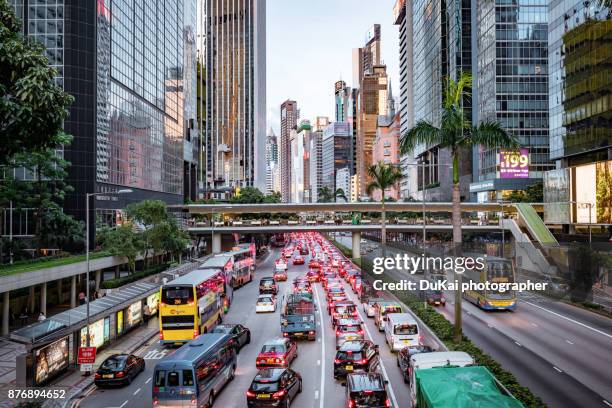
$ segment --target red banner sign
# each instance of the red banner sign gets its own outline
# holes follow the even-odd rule
[[[95,362],[96,354],[96,347],[79,347],[78,352],[78,364],[92,364]]]

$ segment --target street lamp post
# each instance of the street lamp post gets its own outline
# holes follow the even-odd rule
[[[89,254],[90,250],[90,243],[89,245],[90,238],[89,234],[90,228],[89,202],[91,197],[104,194],[104,195],[127,194],[132,193],[132,189],[122,189],[111,193],[86,193],[86,239],[85,237],[86,245],[86,347],[90,347],[90,331],[89,333],[90,320],[90,258]],[[89,376],[89,371],[85,373]]]
[[[502,240],[501,250],[502,258],[506,257],[505,256],[505,238],[504,217],[504,204],[508,204],[512,202],[505,200],[498,200],[498,202],[501,206],[501,210],[500,221],[499,223],[501,228]]]

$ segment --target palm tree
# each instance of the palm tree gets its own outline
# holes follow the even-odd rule
[[[381,212],[381,245],[384,253],[386,243],[386,227],[385,223],[386,219],[385,202],[385,190],[393,186],[401,180],[402,174],[399,168],[396,166],[380,162],[370,166],[367,171],[372,181],[366,186],[366,191],[369,195],[376,190],[381,190],[381,203],[382,207]]]
[[[451,79],[447,80],[439,128],[430,122],[423,120],[418,121],[415,126],[402,136],[400,142],[400,150],[403,155],[412,151],[418,144],[436,145],[442,148],[450,149],[452,160],[453,177],[452,200],[452,211],[453,243],[457,255],[462,243],[459,174],[459,157],[461,152],[474,146],[482,145],[487,148],[518,148],[518,141],[502,128],[499,123],[491,121],[483,121],[474,127],[465,115],[462,104],[464,97],[470,97],[470,90],[472,83],[472,78],[470,72],[462,72],[457,82]],[[459,342],[461,338],[461,291],[455,290],[455,341]],[[459,285],[461,280],[461,275],[458,275]]]
[[[348,201],[348,200],[343,189],[341,188],[339,188],[334,191],[334,202],[337,202],[339,197],[340,198],[343,199],[345,202]]]

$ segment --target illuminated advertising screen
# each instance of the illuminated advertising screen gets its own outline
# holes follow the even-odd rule
[[[157,292],[147,297],[146,302],[146,311],[149,316],[151,316],[157,313],[158,309],[159,297],[159,292]]]
[[[49,345],[34,351],[34,356],[35,364],[34,368],[35,378],[35,385],[39,385],[53,378],[59,373],[68,367],[69,363],[69,343],[68,336],[52,343]]]
[[[596,206],[595,210],[596,214],[596,222],[603,224],[612,224],[612,160],[610,161],[599,162],[595,164],[596,168],[596,184],[595,188],[596,192]]]
[[[123,330],[123,310],[117,312],[117,336],[121,335],[121,334]]]
[[[110,338],[110,319],[111,318],[107,317],[90,324],[89,329],[90,338],[90,342],[89,346],[98,348],[105,344]],[[81,346],[83,347],[87,346],[86,342],[87,334],[87,330],[84,326],[81,330]]]
[[[596,222],[596,208],[595,204],[596,200],[596,168],[595,163],[583,166],[579,166],[575,168],[575,194],[576,222],[586,224]]]
[[[500,178],[505,179],[514,179],[529,178],[529,152],[527,148],[521,148],[517,150],[503,150],[499,152],[500,170]]]
[[[126,316],[125,323],[126,329],[132,328],[141,322],[143,317],[142,314],[142,309],[141,300],[130,305],[126,310]]]
[[[544,208],[544,219],[546,223],[553,223],[566,224],[571,222],[570,213],[570,206],[571,194],[570,186],[571,182],[569,168],[549,171],[544,173],[543,179],[544,191],[544,201],[546,204]]]

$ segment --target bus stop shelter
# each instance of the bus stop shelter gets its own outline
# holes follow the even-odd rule
[[[78,348],[85,345],[87,336],[87,304],[79,306],[17,330],[10,333],[10,338],[26,345],[26,352],[16,358],[17,386],[41,386],[76,364]],[[144,321],[145,314],[151,315],[157,313],[160,284],[145,282],[138,282],[128,286],[113,290],[104,297],[90,302],[90,317],[89,321],[90,345],[99,348],[105,347]]]

